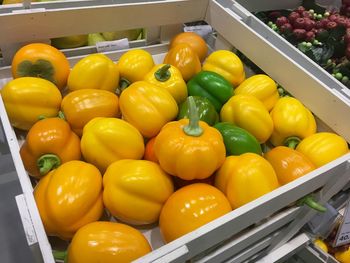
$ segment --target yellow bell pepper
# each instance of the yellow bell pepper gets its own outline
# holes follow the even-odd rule
[[[216,171],[215,176],[215,181],[214,183],[215,187],[216,187],[225,194],[226,194],[227,185],[229,180],[230,174],[231,172],[234,168],[239,162],[239,155],[233,156],[232,154],[231,156],[227,156],[223,164],[220,168],[220,169]]]
[[[103,196],[103,200],[106,207],[112,215],[124,222],[135,225],[140,225],[149,224],[157,222],[163,205],[172,193],[174,189],[172,179],[161,169],[159,165],[153,162],[145,160],[120,160],[110,165],[103,176],[103,185],[104,189]]]
[[[184,43],[179,43],[171,48],[166,55],[163,62],[165,64],[170,64],[176,67],[181,73],[183,78],[186,82],[199,72],[201,71],[201,63],[197,54],[188,44]]]
[[[168,91],[148,82],[143,81],[139,81],[132,84],[126,89],[122,93],[120,96],[120,107],[123,118],[138,129],[144,137],[150,138],[156,136],[164,125],[168,122],[176,118],[178,111],[178,106],[175,100]]]
[[[290,97],[284,97],[279,99],[274,107],[270,113],[272,119],[274,124],[274,129],[270,139],[270,141],[274,146],[283,145],[290,146],[293,148],[292,144],[297,143],[302,139],[308,137],[316,132],[316,122],[314,117],[310,111],[298,100],[294,98]]]
[[[236,157],[226,158],[225,162],[222,167],[217,171],[217,176],[223,178],[216,178],[217,187],[224,192],[227,196],[233,209],[237,208],[256,199],[261,196],[274,190],[279,187],[278,179],[273,168],[269,162],[259,155],[252,153],[245,153]],[[230,166],[230,170],[226,168]],[[230,162],[229,165],[225,163]]]
[[[250,77],[246,79],[234,90],[235,94],[243,94],[252,95],[256,97],[262,101],[268,111],[270,111],[279,99],[279,95],[275,81],[268,76],[263,74],[258,74]]]
[[[32,77],[22,77],[10,81],[1,89],[1,95],[10,121],[13,126],[19,129],[25,130],[29,130],[34,123],[38,121],[40,116],[51,117],[57,116],[58,114],[62,98],[61,93],[55,85],[49,81],[44,79]]]
[[[113,92],[117,89],[119,82],[119,72],[115,63],[109,58],[103,54],[91,54],[78,61],[78,63],[74,65],[69,75],[67,85],[69,90],[72,91],[82,89],[98,89],[107,90]]]
[[[222,76],[231,83],[235,87],[242,83],[245,78],[245,73],[242,61],[240,59],[237,55],[230,51],[226,50],[217,50],[210,54],[205,61],[203,65],[202,70],[207,71],[212,71],[217,73]]]
[[[178,104],[182,103],[186,99],[188,95],[186,83],[182,77],[181,72],[175,67],[169,64],[160,64],[155,66],[154,66],[152,70],[146,75],[144,79],[145,81],[165,89],[171,94]]]
[[[109,91],[104,90],[92,89],[81,89],[83,90],[78,90],[68,93],[63,99],[61,105],[61,110],[63,111],[65,118],[70,125],[72,129],[77,135],[81,136],[84,126],[92,119],[96,117],[116,117],[119,112],[119,100],[117,96],[113,93]]]
[[[43,177],[36,186],[34,190],[34,196],[43,224],[48,235],[58,236],[64,239],[70,239],[78,229],[87,224],[96,221],[101,217],[103,212],[102,189],[102,176],[98,169],[92,165],[82,161],[70,161],[63,164]]]
[[[222,122],[229,122],[234,124],[246,130],[252,134],[260,143],[266,142],[271,135],[273,130],[273,123],[269,113],[262,102],[255,97],[251,95],[247,95],[239,94],[240,95],[235,95],[228,100],[223,106],[220,113],[220,117]]]
[[[68,263],[94,263],[98,262],[109,263],[129,263],[148,253],[152,250],[147,240],[140,231],[130,226],[124,224],[113,222],[93,222],[79,229],[73,238],[69,246],[68,253]]]
[[[154,145],[154,152],[159,161],[160,165],[167,173],[185,180],[199,179],[203,179],[207,178],[211,175],[221,166],[225,159],[225,147],[222,136],[218,130],[199,120],[198,114],[193,97],[189,97],[189,119],[182,119],[178,121],[174,121],[166,124],[157,136]]]
[[[145,50],[139,49],[130,50],[123,54],[117,63],[121,78],[129,83],[129,84],[134,82],[143,80],[145,76],[154,66],[154,62],[151,54]]]
[[[304,154],[318,167],[322,166],[336,159],[349,152],[348,146],[346,141],[340,136],[336,134],[328,132],[320,132],[309,136],[301,141],[297,146],[296,150]]]
[[[142,159],[144,152],[144,141],[142,136],[138,130],[131,124],[123,120],[115,118],[111,118],[97,117],[88,122],[83,129],[83,134],[81,140],[81,149],[84,159],[99,168],[101,172],[104,172],[110,164],[121,159]]]
[[[342,249],[339,249],[339,250],[335,252],[334,256],[338,262],[339,261],[341,263],[350,263],[350,247],[346,248],[346,247]]]

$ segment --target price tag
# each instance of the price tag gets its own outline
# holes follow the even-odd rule
[[[339,228],[338,229],[337,234],[335,240],[335,245],[336,247],[350,243],[350,200],[349,200],[345,209],[344,215],[343,216],[343,220]]]
[[[124,49],[128,49],[129,47],[129,42],[127,38],[125,38],[121,39],[112,41],[104,41],[96,43],[96,47],[98,52],[103,52],[114,51]]]
[[[204,38],[207,38],[209,34],[211,34],[213,30],[211,26],[209,25],[198,25],[194,26],[185,26],[183,30],[185,31],[183,32],[194,32],[198,34]]]

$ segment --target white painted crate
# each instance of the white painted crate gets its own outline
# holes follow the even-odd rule
[[[159,27],[159,38],[163,44],[148,46],[144,48],[154,55],[156,62],[160,62],[167,50],[167,40],[180,31],[183,23],[202,20],[210,24],[218,33],[214,49],[230,49],[234,47],[241,51],[303,103],[316,115],[321,122],[350,141],[350,123],[345,120],[350,113],[350,101],[343,97],[325,85],[265,39],[250,28],[242,17],[243,12],[233,8],[235,2],[228,0],[178,0],[138,1],[88,0],[86,1],[53,2],[49,4],[41,3],[33,4],[30,10],[19,11],[20,7],[10,7],[5,10],[0,9],[0,36],[7,36],[0,39],[0,47],[18,43],[95,31],[108,31],[117,26],[120,30],[141,27]],[[349,153],[348,154],[248,204],[243,206],[208,224],[168,244],[163,244],[157,227],[143,231],[155,250],[151,253],[141,258],[135,262],[182,262],[189,260],[196,262],[243,262],[276,250],[293,237],[300,229],[316,212],[306,207],[296,207],[291,204],[307,194],[317,191],[316,199],[323,203],[339,192],[350,179]],[[35,206],[28,178],[19,157],[17,144],[12,150],[17,163],[17,172],[22,181],[31,211],[38,220],[38,212]],[[52,262],[49,246],[40,221],[36,221],[36,230],[42,252],[45,257],[45,262]],[[0,103],[0,116],[6,128],[8,138],[16,145],[14,132],[10,126],[2,103]],[[11,78],[10,67],[2,67],[0,71],[0,87]],[[116,62],[124,51],[105,53]],[[81,57],[72,55],[69,59],[72,67]],[[82,22],[76,24],[77,19]]]

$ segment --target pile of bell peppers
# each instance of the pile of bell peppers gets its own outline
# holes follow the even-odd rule
[[[55,253],[55,257],[65,257],[69,263],[88,263],[103,258],[103,262],[128,262],[150,252],[152,247],[135,226],[157,224],[161,217],[160,229],[166,243],[281,186],[299,178],[347,153],[349,144],[336,133],[318,131],[314,115],[297,98],[279,96],[277,83],[264,73],[246,77],[243,63],[235,53],[227,50],[217,50],[208,55],[204,40],[197,36],[181,33],[175,37],[161,64],[155,64],[152,56],[147,50],[137,49],[126,51],[116,63],[103,54],[88,55],[76,63],[66,77],[67,89],[63,90],[47,79],[29,76],[15,77],[4,86],[1,93],[11,124],[16,128],[28,132],[20,151],[24,166],[35,183],[34,196],[47,234],[69,241],[68,253]],[[108,216],[118,219],[121,223],[103,222]],[[173,218],[179,218],[175,227]]]

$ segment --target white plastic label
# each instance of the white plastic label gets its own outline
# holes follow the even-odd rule
[[[211,26],[209,25],[198,25],[196,26],[185,26],[183,30],[185,31],[183,32],[194,32],[198,34],[204,38],[208,38],[207,37],[213,30]]]
[[[30,215],[25,199],[24,195],[20,194],[15,197],[17,205],[20,215],[24,230],[28,245],[32,245],[38,242],[37,238],[32,221]]]
[[[104,41],[96,43],[96,47],[98,52],[103,52],[114,51],[122,49],[128,49],[129,47],[129,42],[127,38],[125,38],[121,39],[112,41]]]
[[[336,247],[350,243],[350,200],[349,200],[345,209],[344,215],[343,216],[343,220],[339,228],[338,229],[337,235],[335,241],[335,245]]]

